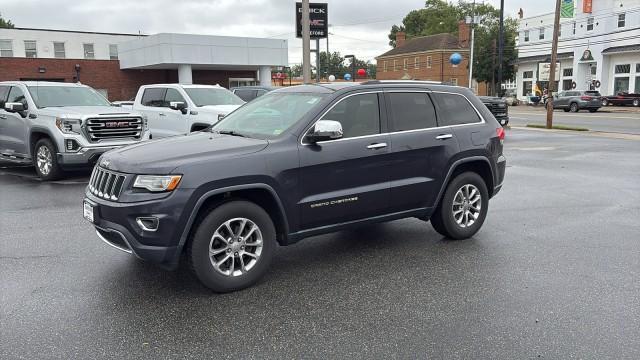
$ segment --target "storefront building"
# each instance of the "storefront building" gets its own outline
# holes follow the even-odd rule
[[[558,60],[555,75],[557,90],[597,90],[604,95],[611,95],[620,92],[640,93],[640,0],[577,0],[573,9],[573,17],[562,17],[558,47]],[[519,28],[517,74],[516,82],[519,100],[525,100],[538,89],[542,91],[548,87],[550,58],[554,16],[552,12],[543,15],[521,19]]]
[[[79,81],[98,90],[112,101],[132,99],[141,85],[157,83],[216,84],[226,87],[249,85],[271,85],[271,68],[288,66],[288,47],[287,40],[163,33],[151,35],[103,33],[56,30],[15,28],[11,29],[0,29],[0,81],[15,80],[33,80],[74,82]]]

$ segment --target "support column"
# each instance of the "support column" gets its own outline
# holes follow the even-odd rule
[[[181,84],[191,84],[193,83],[192,76],[192,68],[190,64],[179,64],[178,67],[178,82]]]
[[[271,86],[272,82],[271,66],[260,66],[259,71],[259,82],[261,86]]]

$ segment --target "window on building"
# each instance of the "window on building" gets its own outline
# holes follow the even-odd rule
[[[562,85],[562,90],[571,90],[572,88],[572,82],[574,82],[570,79],[565,79],[567,80],[563,80]]]
[[[620,13],[622,14],[618,14],[618,21],[617,25],[619,29],[620,28],[625,27],[626,19],[626,14],[624,13]]]
[[[558,37],[560,38],[562,35],[562,26],[560,23],[558,30]]]
[[[384,61],[383,64],[383,72],[387,72],[387,61]]]
[[[25,52],[25,57],[30,58],[37,58],[37,50],[36,41],[30,40],[26,40],[25,42],[24,40]]]
[[[573,75],[573,69],[571,68],[567,68],[563,69],[563,76],[566,77],[572,77]]]
[[[637,76],[635,79],[635,89],[634,93],[638,94],[639,92],[640,94],[640,76]]]
[[[54,57],[57,58],[63,59],[66,57],[65,48],[65,43],[63,42],[55,42],[53,43],[54,51]]]
[[[87,59],[95,59],[94,46],[94,44],[92,43],[85,43],[83,44],[84,54],[84,58]]]
[[[622,64],[620,65],[615,65],[615,73],[618,74],[625,74],[630,73],[631,67],[631,65],[629,64]]]
[[[397,60],[393,60],[393,67],[392,71],[396,71],[398,70],[397,65]]]
[[[405,58],[403,62],[404,66],[403,64],[403,69],[406,70],[408,69],[408,59]]]
[[[109,54],[110,60],[117,60],[118,58],[118,49],[116,44],[110,44],[109,47]]]
[[[614,94],[616,94],[620,92],[629,92],[630,77],[615,77],[614,84]]]
[[[637,64],[636,65],[636,73],[640,73],[640,63],[639,63]]]
[[[432,56],[427,56],[426,64],[427,68],[432,68]]]
[[[572,24],[572,34],[575,35],[576,33],[576,24],[575,20]]]
[[[544,27],[540,27],[539,30],[539,38],[540,40],[544,40],[545,36],[545,29]]]
[[[524,33],[524,42],[528,42],[530,39],[530,34],[529,30],[525,30]]]
[[[475,109],[471,105],[469,102],[464,96],[452,94],[434,93],[433,96],[439,107],[439,115],[441,115],[438,120],[440,126],[446,126],[463,124],[480,122],[481,120]]]
[[[522,96],[527,96],[532,93],[532,81],[523,81],[523,91]]]
[[[594,19],[593,17],[589,17],[587,20],[587,31],[592,31],[594,28]]]
[[[380,133],[380,119],[378,101],[378,94],[365,94],[348,97],[342,100],[331,109],[323,118],[340,122],[343,129],[343,138],[347,138],[360,136],[371,135]]]
[[[415,69],[419,69],[419,57],[415,57],[414,62],[414,67]]]
[[[591,72],[591,75],[595,76],[597,72],[597,64],[592,64],[590,68]]]
[[[457,86],[458,84],[458,79],[456,78],[451,78],[450,81],[451,85]]]
[[[11,40],[3,39],[5,40],[0,40],[0,57],[13,57],[12,40]]]
[[[408,93],[389,93],[388,97],[393,117],[393,131],[402,131],[437,127],[437,123],[434,106],[426,93]]]
[[[533,78],[533,71],[524,71],[523,74],[523,78],[527,79],[532,78]]]

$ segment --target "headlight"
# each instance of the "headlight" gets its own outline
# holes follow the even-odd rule
[[[69,134],[81,134],[81,119],[72,119],[62,118],[56,117],[56,125],[62,133]]]
[[[138,175],[135,180],[133,187],[138,188],[146,189],[152,192],[173,191],[177,186],[181,179],[181,175],[170,175],[166,176],[148,175]]]

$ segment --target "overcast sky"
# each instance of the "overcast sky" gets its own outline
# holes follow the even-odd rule
[[[42,28],[105,32],[141,33],[148,34],[164,32],[280,38],[289,40],[289,60],[292,64],[301,62],[301,40],[294,38],[294,0],[2,0],[0,11],[5,19],[10,19],[17,27]],[[330,51],[339,51],[343,54],[352,53],[361,58],[370,60],[389,49],[387,35],[392,25],[401,23],[403,17],[410,11],[424,6],[424,0],[362,0],[358,1],[326,0],[328,4],[331,37],[329,41]],[[515,17],[519,8],[523,8],[526,17],[553,11],[554,0],[505,0],[505,16]],[[499,0],[486,0],[497,7],[501,6]],[[326,43],[322,40],[321,49],[326,50]]]

